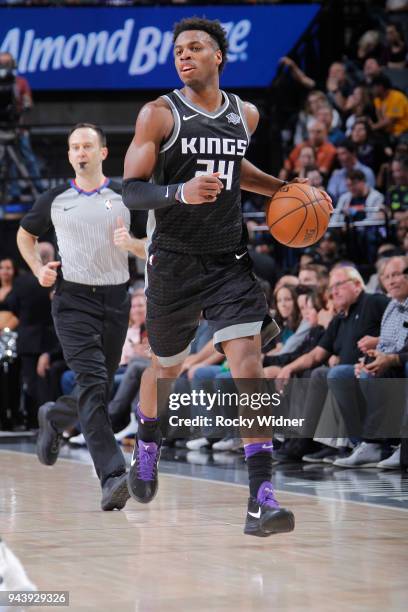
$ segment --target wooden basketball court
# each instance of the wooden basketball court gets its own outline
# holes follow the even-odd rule
[[[34,454],[2,450],[0,454],[1,471],[0,494],[1,535],[23,563],[30,578],[42,590],[69,590],[70,610],[81,611],[209,611],[310,610],[326,612],[338,610],[405,610],[407,602],[408,532],[408,511],[282,492],[278,498],[295,512],[297,523],[295,532],[262,539],[244,536],[242,531],[246,507],[247,490],[244,486],[165,474],[161,476],[159,494],[151,505],[144,506],[130,500],[123,512],[105,513],[99,510],[100,489],[91,465],[62,459],[52,468],[41,466]]]

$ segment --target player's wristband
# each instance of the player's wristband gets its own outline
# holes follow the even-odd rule
[[[184,193],[184,189],[185,183],[181,183],[178,187],[175,195],[175,199],[179,202],[186,204],[189,204],[185,198]]]
[[[153,210],[167,207],[176,204],[175,194],[179,186],[178,184],[163,186],[137,179],[125,179],[122,185],[122,196],[124,204],[131,210]]]

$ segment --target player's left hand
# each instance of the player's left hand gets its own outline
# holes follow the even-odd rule
[[[125,226],[124,221],[122,217],[117,217],[117,227],[114,231],[114,238],[113,236],[115,246],[124,251],[129,251],[131,247],[132,243],[132,238],[129,233]]]

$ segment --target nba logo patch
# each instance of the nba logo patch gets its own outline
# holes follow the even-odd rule
[[[109,200],[105,200],[105,206],[106,210],[111,210],[112,208],[112,204],[111,200],[107,199]]]
[[[241,120],[239,116],[235,113],[232,112],[227,115],[226,116],[227,119],[230,124],[231,122],[234,126],[235,125],[239,124]]]

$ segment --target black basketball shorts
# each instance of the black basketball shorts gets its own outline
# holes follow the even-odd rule
[[[232,339],[256,335],[260,333],[263,322],[268,313],[266,298],[252,271],[252,262],[246,250],[235,253],[212,255],[195,255],[170,252],[151,245],[146,265],[147,329],[150,346],[162,365],[168,367],[181,363],[189,353],[191,343],[195,335],[201,313],[208,320],[213,332],[214,345],[222,353],[222,342]]]

